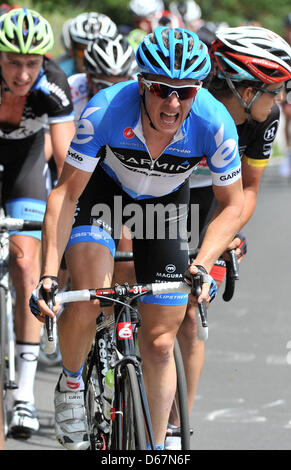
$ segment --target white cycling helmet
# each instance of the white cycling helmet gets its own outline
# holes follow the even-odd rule
[[[262,27],[246,26],[223,29],[216,31],[217,40],[212,45],[211,50],[220,70],[224,76],[236,81],[247,80],[254,80],[263,82],[268,84],[284,81],[290,78],[291,70],[291,48],[289,44],[277,34]]]
[[[95,39],[99,34],[106,35],[110,37],[115,37],[117,33],[117,27],[115,23],[106,15],[95,12],[91,12],[87,13],[82,13],[72,20],[69,26],[69,31],[72,41],[77,43],[86,44]]]
[[[136,63],[134,50],[127,40],[127,38],[120,34],[114,39],[104,36],[100,36],[90,43],[84,53],[84,65],[86,72],[93,75],[98,74],[109,76],[127,76],[131,77],[137,69],[137,63]]]
[[[171,2],[169,6],[170,10],[171,11],[176,14],[179,14],[181,17],[186,26],[191,24],[195,21],[200,19],[201,17],[201,9],[199,5],[193,0],[184,0],[186,1],[176,2]]]
[[[61,32],[61,41],[63,46],[67,53],[70,53],[71,51],[71,39],[70,32],[69,30],[72,19],[71,18],[67,20],[66,21],[63,25]]]
[[[225,79],[232,92],[237,98],[249,115],[252,107],[268,85],[283,82],[291,78],[291,47],[287,42],[275,33],[262,27],[246,26],[222,29],[216,32],[217,39],[213,41],[209,52],[215,66],[214,70],[216,75],[219,79]],[[257,91],[250,103],[245,102],[236,88],[235,83],[253,83],[257,87]]]
[[[156,13],[156,12],[163,11],[165,8],[164,4],[162,0],[131,0],[129,4],[129,9],[132,14],[138,17],[147,17],[152,15]]]

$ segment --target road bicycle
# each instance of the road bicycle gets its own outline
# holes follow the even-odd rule
[[[171,283],[146,285],[118,286],[112,288],[87,291],[75,291],[56,294],[56,299],[61,303],[99,298],[101,306],[106,307],[115,303],[114,316],[108,319],[103,312],[98,318],[96,324],[96,336],[84,367],[85,399],[90,435],[90,449],[146,449],[146,435],[152,449],[154,444],[148,407],[142,375],[141,362],[136,346],[137,331],[140,321],[136,303],[139,297],[152,292],[153,288],[166,292],[178,292],[185,289],[189,293],[191,288],[184,283]],[[181,353],[177,339],[175,341],[174,353],[177,375],[177,383],[176,406],[180,424],[180,428],[173,430],[168,430],[168,435],[181,436],[181,450],[189,450],[191,432],[189,421],[187,386]],[[104,410],[104,386],[108,370],[114,370],[114,389],[113,404],[106,417]],[[228,272],[225,290],[229,301],[233,294],[234,288],[234,280],[238,277],[236,257],[232,256],[233,261],[228,264]],[[197,310],[199,318],[198,327],[198,336],[205,341],[208,336],[208,328],[205,302]],[[193,278],[193,288],[197,296],[201,293],[202,278],[198,275]],[[132,252],[119,252],[115,259],[119,261],[130,261],[133,257]],[[48,348],[53,346],[55,333],[51,332]],[[47,319],[47,327],[51,329],[51,320]]]
[[[105,307],[114,304],[114,315],[108,318],[102,313],[98,318],[96,324],[96,336],[84,367],[85,399],[90,438],[90,449],[140,450],[154,449],[155,447],[140,358],[137,345],[137,332],[140,325],[140,318],[137,306],[138,299],[144,295],[182,292],[191,293],[191,286],[183,282],[166,282],[168,283],[136,284],[131,286],[124,284],[108,288],[63,292],[56,295],[55,300],[61,304],[80,301],[87,301],[99,299],[101,307]],[[182,450],[190,450],[190,440],[189,417],[187,401],[187,388],[184,387],[184,397],[178,401],[184,405],[185,418],[181,418],[181,429],[183,429]],[[106,405],[104,397],[106,376],[108,370],[112,370],[114,376],[112,402],[109,406],[109,415],[105,413]],[[54,335],[51,319],[47,317],[46,322],[48,333],[48,342],[54,343]],[[196,282],[201,284],[201,277],[198,273]],[[177,356],[178,346],[175,342],[175,359]],[[201,324],[202,328],[208,327],[205,320]],[[49,300],[48,305],[52,308],[53,301]],[[183,363],[180,363],[179,372],[183,369]],[[204,303],[201,310],[206,307]]]
[[[9,391],[17,388],[15,373],[15,345],[13,319],[13,293],[9,275],[9,231],[14,230],[20,231],[23,230],[40,230],[42,222],[6,217],[0,201],[0,380],[2,393],[0,393],[0,404],[2,415],[2,422],[4,436],[6,437],[8,433],[7,411],[7,395]],[[2,170],[0,167],[0,187],[2,180]]]

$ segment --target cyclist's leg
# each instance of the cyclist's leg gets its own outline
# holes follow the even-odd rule
[[[16,429],[22,436],[22,432],[28,437],[32,431],[38,430],[39,425],[34,406],[34,393],[33,388],[39,350],[40,334],[40,327],[32,316],[28,305],[31,291],[38,281],[40,274],[40,245],[41,231],[28,232],[11,232],[10,241],[10,270],[12,282],[16,294],[15,313],[16,350],[18,366],[18,389],[14,392],[15,407],[12,417],[11,428]],[[10,145],[4,146],[3,153],[5,173],[4,172],[3,196],[6,212],[10,216],[23,218],[31,220],[42,220],[45,210],[47,194],[47,167],[44,155],[44,139],[43,132],[41,131],[34,136],[19,142],[13,141]]]
[[[88,430],[84,404],[84,386],[82,378],[82,368],[95,334],[96,324],[96,319],[100,312],[99,301],[73,304],[67,306],[62,313],[58,322],[59,342],[63,363],[63,369],[55,391],[55,402],[56,412],[55,416],[57,440],[68,449],[77,450],[83,450],[89,448]],[[111,234],[113,225],[111,223],[112,206],[114,202],[114,194],[112,190],[113,182],[110,186],[106,180],[106,175],[99,175],[99,169],[97,169],[78,201],[78,205],[76,209],[74,223],[66,251],[66,260],[70,275],[72,289],[76,289],[111,286],[116,243]],[[103,202],[103,210],[109,214],[108,218],[100,216],[99,205]],[[99,191],[96,195],[96,187]]]
[[[70,450],[86,450],[89,446],[88,428],[84,405],[84,384],[82,378],[82,368],[95,335],[96,319],[100,312],[99,303],[95,302],[84,302],[72,303],[63,310],[58,322],[59,344],[62,357],[63,368],[55,392],[55,427],[57,439],[62,445]],[[70,274],[72,289],[81,289],[90,286],[103,287],[111,285],[113,266],[113,258],[107,247],[94,243],[85,243],[72,244],[68,249],[66,257]]]
[[[143,363],[143,370],[155,439],[157,445],[163,444],[168,423],[168,418],[176,390],[176,372],[173,352],[174,344],[174,340],[180,324],[185,314],[185,306],[154,305],[145,303],[140,305],[139,309],[142,316],[142,326],[139,333],[139,343],[141,355]]]
[[[96,318],[99,312],[98,306],[98,302],[79,302],[77,303],[72,303],[65,308],[59,320],[58,325],[60,348],[62,356],[63,364],[68,370],[75,371],[80,369],[90,349],[95,333]],[[101,287],[110,286],[112,281],[113,261],[112,255],[106,247],[97,243],[78,243],[71,246],[67,251],[66,256],[67,262],[71,275],[71,285],[73,290],[84,289],[90,286]]]
[[[195,305],[188,303],[185,317],[180,327],[178,334],[178,338],[182,356],[183,358],[188,390],[189,413],[191,412],[193,405],[196,392],[201,373],[204,365],[205,349],[204,341],[199,340],[198,335],[196,319]],[[199,204],[199,225],[200,241],[198,245],[200,246],[207,226],[215,210],[216,205],[213,200],[214,196],[212,186],[201,188],[191,188],[190,193],[190,204]],[[192,226],[191,216],[192,212],[189,210],[187,223],[189,233]],[[173,422],[175,417],[172,417],[171,425],[180,425],[177,421]],[[196,248],[196,245],[191,248]]]
[[[173,295],[149,296],[143,298],[139,305],[142,318],[142,324],[139,334],[139,342],[150,409],[156,445],[163,445],[168,422],[169,414],[176,391],[176,374],[174,358],[174,342],[176,334],[184,317],[188,296],[182,293]],[[188,265],[188,245],[186,239],[186,223],[188,199],[189,195],[187,184],[179,189],[176,193],[163,198],[159,198],[157,202],[153,201],[141,203],[145,208],[144,213],[145,217],[144,226],[147,230],[146,235],[153,234],[152,239],[148,236],[141,240],[133,239],[133,245],[136,275],[139,282],[149,282],[178,281],[183,279],[183,275]],[[149,213],[154,209],[156,215],[153,232],[152,221]]]

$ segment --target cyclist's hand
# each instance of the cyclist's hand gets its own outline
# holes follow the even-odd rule
[[[204,301],[207,303],[211,302],[215,297],[217,293],[217,286],[215,280],[209,275],[204,267],[199,265],[191,264],[187,270],[184,274],[185,282],[192,286],[192,279],[195,274],[200,273],[202,277],[201,293],[197,299],[190,293],[190,302],[195,304],[196,299],[199,304]]]
[[[229,259],[228,251],[230,251],[235,248],[235,252],[237,257],[238,263],[240,263],[247,252],[247,244],[246,237],[240,233],[238,233],[231,243],[229,245],[227,249],[223,254],[223,257],[227,262]]]
[[[47,315],[53,318],[57,314],[59,310],[59,305],[55,304],[53,310],[50,309],[44,299],[49,297],[53,300],[58,291],[58,282],[56,277],[52,276],[42,277],[36,289],[32,293],[29,303],[30,309],[33,314],[40,322],[45,323],[45,316]]]

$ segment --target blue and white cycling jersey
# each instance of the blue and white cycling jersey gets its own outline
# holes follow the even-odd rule
[[[241,168],[237,139],[237,131],[233,120],[224,106],[219,102],[204,88],[199,91],[193,104],[190,114],[163,153],[157,159],[152,159],[148,151],[142,129],[141,118],[141,101],[137,82],[130,81],[120,83],[101,91],[91,99],[81,114],[77,129],[66,158],[67,163],[84,171],[93,172],[98,162],[109,176],[116,182],[134,199],[161,197],[174,191],[189,177],[200,160],[205,156],[212,175],[213,184],[220,186],[232,184],[240,178]]]

